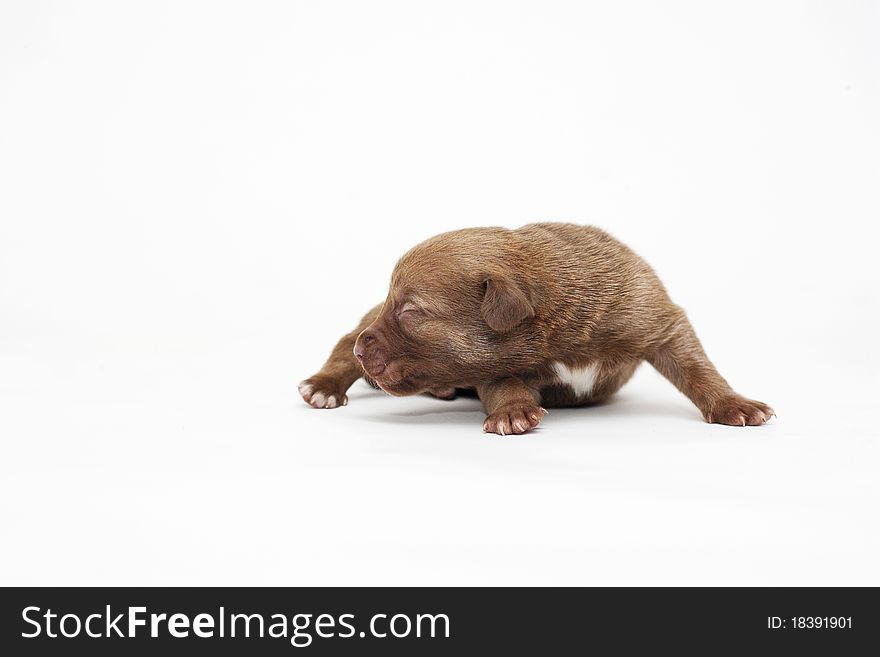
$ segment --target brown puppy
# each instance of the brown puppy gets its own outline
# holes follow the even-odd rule
[[[483,430],[503,435],[524,433],[537,425],[546,412],[542,406],[579,406],[602,401],[618,390],[645,359],[697,405],[706,421],[731,425],[761,425],[774,414],[770,406],[738,395],[710,363],[684,312],[670,300],[655,272],[631,250],[598,228],[542,222],[517,229],[477,228],[444,233],[419,244],[402,257],[393,271],[388,298],[369,312],[355,330],[341,339],[320,372],[299,384],[303,399],[316,408],[333,408],[347,403],[346,390],[361,376],[394,396],[429,392],[441,398],[453,398],[457,387],[475,390],[488,413]]]

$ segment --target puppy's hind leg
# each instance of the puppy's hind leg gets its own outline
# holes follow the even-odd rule
[[[760,425],[769,420],[774,413],[773,409],[764,403],[746,398],[736,393],[719,373],[706,355],[685,313],[679,309],[676,317],[668,332],[647,359],[660,373],[668,379],[699,408],[707,422],[739,426]]]
[[[318,373],[306,379],[299,384],[299,391],[305,402],[316,408],[334,408],[348,404],[346,392],[355,381],[365,375],[364,371],[352,352],[358,335],[374,321],[382,308],[381,303],[367,313],[360,322],[357,328],[340,339],[334,348],[330,356]]]

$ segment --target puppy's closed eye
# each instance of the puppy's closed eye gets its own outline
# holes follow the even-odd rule
[[[397,312],[398,317],[404,316],[406,315],[413,316],[421,312],[421,308],[411,302],[407,302],[400,307]]]

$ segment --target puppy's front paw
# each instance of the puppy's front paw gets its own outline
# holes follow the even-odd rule
[[[761,402],[747,399],[739,395],[733,395],[716,402],[704,415],[707,422],[736,426],[756,426],[764,424],[775,414],[772,408]]]
[[[456,388],[437,388],[428,391],[428,394],[438,399],[447,401],[456,399]]]
[[[298,387],[299,392],[305,402],[315,408],[333,408],[346,405],[348,401],[345,392],[337,382],[331,378],[320,375],[316,375],[301,382]]]
[[[488,416],[485,421],[483,427],[484,432],[502,435],[522,434],[536,427],[547,411],[538,405],[525,403],[513,403],[504,406]]]

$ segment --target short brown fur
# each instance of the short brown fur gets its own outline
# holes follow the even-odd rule
[[[393,272],[388,297],[363,318],[358,328],[341,339],[320,372],[300,384],[301,396],[314,407],[330,408],[347,403],[346,390],[361,376],[394,396],[429,392],[441,398],[453,398],[456,388],[476,390],[488,413],[483,430],[501,434],[522,433],[536,427],[546,412],[542,406],[580,406],[605,400],[623,385],[645,359],[693,401],[708,422],[742,426],[763,424],[774,414],[770,406],[738,395],[711,364],[682,309],[673,303],[652,268],[626,246],[598,228],[556,223],[539,223],[517,229],[475,228],[441,234],[416,246],[401,258]],[[594,366],[596,375],[589,394],[579,395],[557,378],[556,362],[570,369]]]

